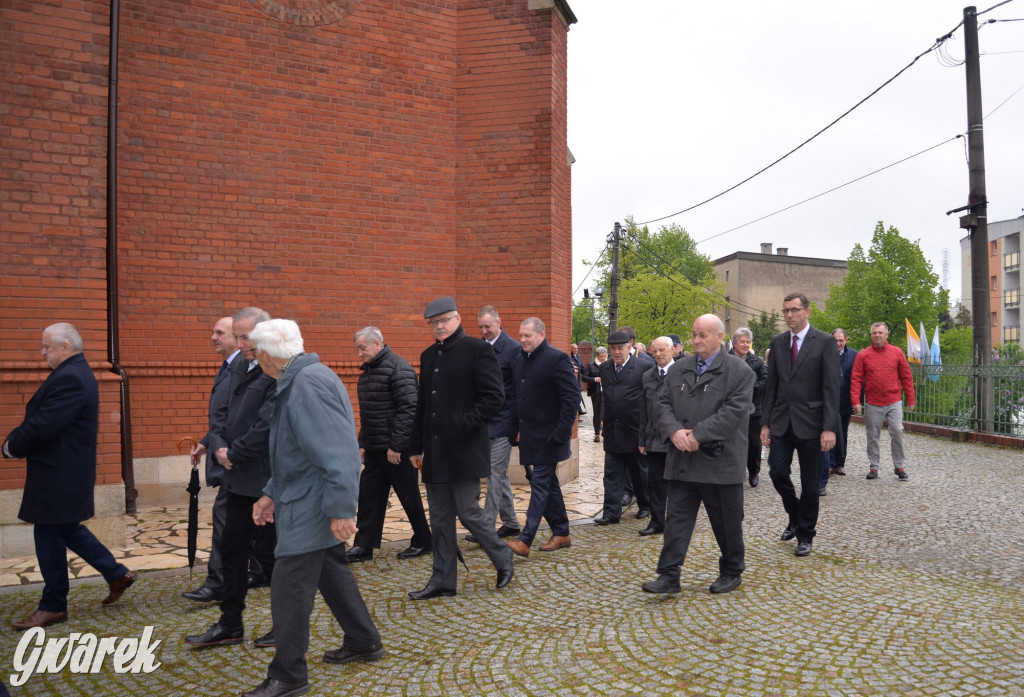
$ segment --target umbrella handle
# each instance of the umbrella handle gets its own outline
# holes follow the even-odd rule
[[[179,438],[177,445],[178,450],[180,451],[184,445],[189,449],[189,453],[197,447],[198,443],[195,439],[189,436]],[[198,458],[192,456],[191,461],[193,469],[198,469]]]

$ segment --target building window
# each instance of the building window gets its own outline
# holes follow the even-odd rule
[[[998,280],[997,276],[992,276],[991,279],[991,289],[994,291],[998,290]]]
[[[991,326],[997,326],[997,313],[992,311],[991,316]]]
[[[990,242],[991,248],[991,254],[995,257],[998,253],[998,241],[992,241]]]
[[[1019,270],[1020,262],[1020,251],[1006,254],[1004,256],[1003,269],[1007,272]]]
[[[1019,330],[1019,326],[1008,326],[1003,328],[1003,342],[1019,342],[1020,337]]]
[[[1008,289],[1003,291],[1003,299],[1004,307],[1011,308],[1020,306],[1020,291],[1019,287],[1014,289]]]

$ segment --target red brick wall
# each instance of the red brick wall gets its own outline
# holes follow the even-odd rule
[[[491,301],[513,322],[535,313],[550,323],[549,337],[556,345],[568,342],[570,281],[569,186],[565,132],[565,28],[550,10],[529,11],[527,0],[356,2],[353,13],[333,25],[303,26],[264,14],[248,0],[121,0],[118,85],[118,226],[120,359],[130,377],[134,457],[174,455],[178,438],[204,432],[208,388],[219,361],[206,341],[213,321],[249,304],[300,322],[308,347],[341,373],[353,397],[357,363],[350,335],[367,323],[381,326],[387,343],[415,363],[430,338],[422,318],[423,305],[437,295],[455,294],[474,334],[476,305]],[[5,251],[0,292],[0,432],[16,424],[24,401],[39,381],[16,366],[33,357],[43,325],[67,319],[82,327],[91,361],[106,359],[105,199],[108,2],[25,1],[0,5],[0,148],[0,228]],[[0,488],[20,486],[20,461],[0,471]],[[116,446],[104,460],[116,474],[120,460]],[[116,382],[103,407],[117,412]]]

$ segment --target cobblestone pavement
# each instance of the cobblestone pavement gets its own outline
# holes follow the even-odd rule
[[[330,666],[319,661],[323,650],[340,646],[341,634],[321,601],[315,605],[310,650],[311,695],[338,695],[1024,695],[1024,472],[1021,452],[907,434],[909,482],[898,482],[888,462],[886,435],[880,478],[868,482],[862,426],[852,425],[848,476],[830,480],[812,556],[796,559],[793,542],[778,541],[786,519],[769,481],[747,491],[745,529],[748,562],[743,584],[729,595],[713,596],[706,590],[717,574],[717,547],[702,513],[682,575],[682,593],[664,597],[641,593],[640,583],[654,578],[661,539],[637,536],[644,522],[625,514],[619,526],[595,527],[582,520],[600,509],[600,448],[585,422],[580,426],[581,478],[567,488],[575,521],[572,547],[516,560],[516,578],[506,590],[495,591],[493,570],[478,546],[461,543],[471,571],[462,570],[458,597],[415,602],[404,593],[422,587],[430,573],[430,557],[398,561],[399,542],[388,543],[372,562],[354,567],[364,597],[384,637],[389,656],[375,663]],[[48,639],[89,631],[101,636],[139,637],[145,625],[152,626],[160,667],[150,674],[115,675],[109,658],[99,674],[75,675],[68,671],[34,676],[13,695],[234,695],[261,682],[272,652],[245,645],[195,651],[183,646],[182,635],[202,630],[219,617],[216,606],[198,606],[179,598],[191,583],[181,570],[145,572],[116,606],[100,607],[107,588],[95,577],[77,581],[70,594],[70,622],[47,629]],[[9,685],[20,634],[9,623],[36,608],[38,588],[9,586],[1,597],[0,676]],[[245,617],[247,639],[270,629],[268,589],[253,591]],[[133,548],[134,568],[144,568],[146,551]],[[400,541],[401,525],[388,530]]]

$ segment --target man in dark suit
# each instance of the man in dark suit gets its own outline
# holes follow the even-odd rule
[[[410,460],[420,469],[427,494],[434,548],[432,575],[424,588],[407,594],[414,600],[454,596],[457,591],[457,544],[455,522],[457,517],[481,545],[497,571],[496,588],[505,588],[513,578],[512,552],[501,539],[479,505],[480,479],[489,475],[490,443],[487,425],[505,402],[501,374],[493,349],[486,341],[467,335],[461,326],[461,320],[453,297],[445,296],[428,303],[424,315],[436,342],[421,353],[421,378],[418,389],[417,408],[409,444]]]
[[[215,351],[222,359],[222,364],[215,377],[209,401],[208,416],[208,431],[191,452],[193,464],[197,463],[200,457],[206,454],[205,475],[206,486],[218,488],[212,510],[212,535],[207,577],[202,585],[195,589],[182,594],[184,598],[197,602],[221,601],[223,581],[220,545],[226,510],[226,491],[222,486],[224,469],[208,449],[210,433],[215,430],[215,419],[221,404],[226,403],[230,389],[229,365],[239,354],[233,335],[232,318],[228,316],[217,321],[210,338]]]
[[[578,379],[569,356],[551,347],[546,340],[546,327],[539,318],[532,317],[523,321],[520,327],[520,342],[523,350],[515,364],[513,427],[509,440],[519,445],[521,463],[532,465],[531,495],[524,529],[517,539],[508,541],[509,548],[519,556],[527,557],[542,517],[548,520],[552,534],[549,540],[540,547],[540,551],[553,551],[571,545],[569,523],[557,474],[557,464],[571,456],[570,442],[580,396]]]
[[[808,322],[810,301],[801,293],[791,293],[784,299],[783,314],[789,330],[772,338],[769,351],[768,378],[763,407],[761,441],[769,450],[768,461],[770,477],[789,517],[789,524],[780,538],[784,541],[797,537],[796,556],[808,556],[811,552],[819,509],[819,484],[823,453],[834,447],[839,420],[839,359],[835,341],[832,336],[811,327]],[[794,450],[799,456],[801,492],[798,500],[791,477],[791,467]]]
[[[581,392],[580,387],[584,370],[584,366],[581,358],[578,353],[578,344],[572,343],[570,346],[570,352],[569,357],[572,364],[577,382],[577,391]],[[585,405],[581,393],[578,403],[578,413],[581,415],[586,413]]]
[[[522,347],[501,328],[501,320],[496,307],[485,304],[477,313],[478,325],[482,338],[492,346],[500,369],[505,396],[502,406],[488,424],[488,434],[490,442],[490,473],[487,480],[487,489],[484,508],[485,515],[492,525],[500,518],[501,524],[497,532],[499,537],[517,537],[521,530],[508,473],[511,451],[508,436],[513,426],[512,410],[513,367]],[[466,539],[471,542],[477,542],[471,534]]]
[[[839,415],[841,419],[841,431],[837,436],[836,447],[824,455],[828,466],[828,470],[840,476],[845,475],[845,465],[848,443],[848,428],[852,413],[852,404],[850,396],[851,379],[854,364],[858,351],[847,346],[847,335],[844,329],[838,328],[831,332],[839,350],[841,378]],[[823,474],[822,489],[827,481],[827,474]]]
[[[635,331],[631,326],[623,325],[618,330],[627,334],[629,341],[629,357],[645,364],[649,368],[655,365],[654,359],[643,350],[638,350],[637,336]],[[624,484],[621,505],[622,509],[628,508],[638,497],[635,492],[632,480],[628,477]],[[644,483],[648,483],[646,459],[638,457],[638,464]],[[642,519],[649,516],[649,510],[638,502],[638,513],[637,517]],[[645,494],[650,493],[645,490]]]
[[[642,537],[663,533],[665,525],[667,488],[664,476],[668,448],[659,428],[657,410],[658,398],[663,386],[666,373],[674,363],[672,340],[666,336],[652,340],[650,346],[656,365],[645,372],[643,376],[643,406],[640,412],[639,435],[639,452],[646,461],[647,478],[650,501],[651,518],[648,527],[638,532]]]
[[[631,480],[638,502],[638,518],[649,516],[649,504],[644,472],[640,468],[638,447],[639,437],[639,416],[643,406],[643,374],[650,367],[648,363],[630,355],[630,340],[627,333],[620,330],[611,333],[608,338],[611,359],[600,366],[599,373],[601,380],[605,462],[604,467],[604,500],[602,513],[592,521],[599,526],[619,523],[623,507],[623,495],[627,477]]]
[[[28,403],[24,421],[8,435],[1,448],[4,458],[27,458],[26,480],[18,518],[33,524],[35,548],[44,587],[37,610],[12,625],[20,630],[46,626],[67,620],[67,598],[69,590],[67,548],[72,551],[100,572],[109,585],[109,594],[101,603],[105,605],[115,602],[134,581],[136,574],[117,562],[111,553],[81,522],[93,517],[99,403],[97,382],[83,354],[83,341],[75,327],[65,322],[48,326],[43,332],[41,352],[52,372]]]
[[[207,647],[242,643],[244,634],[242,618],[245,605],[250,543],[260,561],[263,572],[272,576],[276,535],[273,523],[257,528],[253,520],[253,506],[260,497],[271,473],[269,455],[269,426],[274,407],[275,380],[263,372],[255,356],[254,344],[249,335],[256,325],[270,319],[269,314],[260,308],[250,307],[237,312],[232,316],[234,337],[242,355],[232,363],[228,401],[218,409],[217,431],[209,434],[209,448],[225,470],[222,487],[226,489],[226,518],[221,540],[221,554],[223,570],[223,595],[220,619],[203,634],[186,636],[184,641],[194,647]],[[273,647],[273,630],[253,641],[257,647]]]

